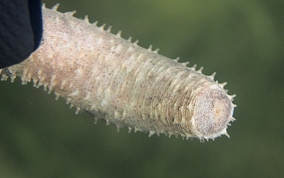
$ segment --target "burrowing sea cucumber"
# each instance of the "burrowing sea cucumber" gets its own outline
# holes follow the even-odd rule
[[[23,85],[33,80],[35,87],[43,86],[49,92],[54,91],[57,97],[62,97],[77,108],[76,112],[85,110],[94,115],[96,119],[103,119],[108,123],[113,123],[119,127],[127,127],[131,130],[147,132],[151,135],[153,134],[180,135],[185,138],[196,137],[200,139],[213,139],[223,134],[227,135],[227,127],[230,121],[234,120],[232,115],[235,106],[232,102],[234,95],[230,96],[223,88],[225,84],[220,84],[214,81],[214,76],[205,76],[200,70],[196,71],[194,67],[190,68],[183,64],[158,54],[150,49],[145,49],[132,42],[121,38],[119,32],[116,36],[108,30],[104,30],[104,26],[99,27],[95,24],[90,24],[87,18],[83,20],[73,17],[73,13],[62,13],[57,11],[57,7],[50,9],[43,7],[44,31],[42,45],[28,59],[21,63],[0,71],[3,81],[10,75],[12,82],[18,75],[22,80]]]

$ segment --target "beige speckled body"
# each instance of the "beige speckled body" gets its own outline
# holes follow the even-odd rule
[[[123,39],[119,35],[113,35],[109,31],[90,23],[86,20],[80,20],[74,17],[72,13],[63,13],[43,7],[44,31],[43,41],[40,47],[24,62],[2,71],[2,79],[6,79],[7,74],[11,76],[12,80],[17,76],[21,77],[24,84],[32,80],[37,87],[42,85],[50,91],[54,91],[56,95],[65,98],[68,103],[77,107],[77,111],[86,110],[91,113],[98,119],[103,119],[120,127],[125,126],[135,130],[149,132],[150,135],[163,133],[169,135],[180,135],[187,138],[192,137],[203,139],[212,139],[223,134],[227,134],[226,129],[229,122],[234,120],[232,116],[234,106],[231,101],[233,97],[228,95],[221,84],[216,83],[212,76],[205,76],[201,72],[158,54],[154,51],[141,48],[135,43]]]

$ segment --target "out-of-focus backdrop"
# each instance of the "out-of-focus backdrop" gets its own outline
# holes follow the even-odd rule
[[[278,0],[269,1],[263,0],[254,1],[242,0],[222,0],[206,1],[184,0],[177,1],[151,0],[142,1],[124,0],[117,1],[113,0],[45,0],[46,6],[51,7],[57,3],[61,4],[58,10],[63,12],[77,10],[76,17],[82,18],[87,14],[91,22],[98,20],[100,26],[104,23],[111,26],[114,33],[122,29],[122,37],[127,38],[131,35],[134,39],[139,39],[139,45],[146,48],[151,44],[156,48],[160,48],[160,54],[173,58],[179,57],[184,61],[190,61],[190,66],[196,64],[204,67],[204,73],[208,75],[217,72],[216,79],[221,82],[228,82],[229,94],[238,94],[234,102],[238,105],[234,114],[236,120],[228,130],[231,138],[223,137],[203,143],[196,139],[190,140],[184,140],[175,137],[169,138],[163,135],[149,138],[147,133],[128,133],[128,129],[124,128],[118,133],[114,125],[106,126],[104,122],[100,121],[94,126],[92,116],[84,113],[75,116],[75,110],[68,107],[63,99],[55,102],[53,93],[49,95],[41,89],[36,89],[30,84],[22,86],[19,78],[12,85],[9,81],[0,83],[0,177],[11,178],[34,177],[48,178],[107,177],[166,177],[284,177],[284,33],[284,0]]]

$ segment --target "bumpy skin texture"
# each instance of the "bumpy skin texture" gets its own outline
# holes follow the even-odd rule
[[[131,130],[149,132],[150,135],[163,133],[167,135],[180,135],[186,138],[196,137],[200,139],[212,139],[223,134],[227,135],[226,129],[230,121],[234,120],[232,116],[234,107],[231,96],[223,89],[223,85],[214,81],[213,76],[206,76],[192,68],[186,67],[186,65],[160,55],[156,52],[139,47],[136,43],[122,39],[119,34],[114,35],[95,24],[90,24],[87,19],[81,20],[74,18],[72,13],[62,13],[43,7],[44,32],[42,45],[26,61],[2,71],[2,79],[6,79],[9,74],[13,80],[16,76],[20,76],[24,85],[32,80],[37,87],[42,85],[50,91],[54,91],[56,95],[65,98],[67,102],[77,107],[77,111],[86,110],[94,115],[96,119],[104,119],[108,123],[113,123],[120,127],[127,127]]]

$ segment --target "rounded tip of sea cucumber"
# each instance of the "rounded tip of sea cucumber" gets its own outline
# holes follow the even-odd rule
[[[200,138],[211,139],[215,138],[222,135],[230,136],[227,133],[226,129],[232,119],[233,109],[234,108],[230,98],[228,96],[225,91],[217,87],[213,86],[209,88],[205,88],[197,93],[196,94],[193,105],[194,105],[193,110],[192,125],[194,129],[196,136]]]

